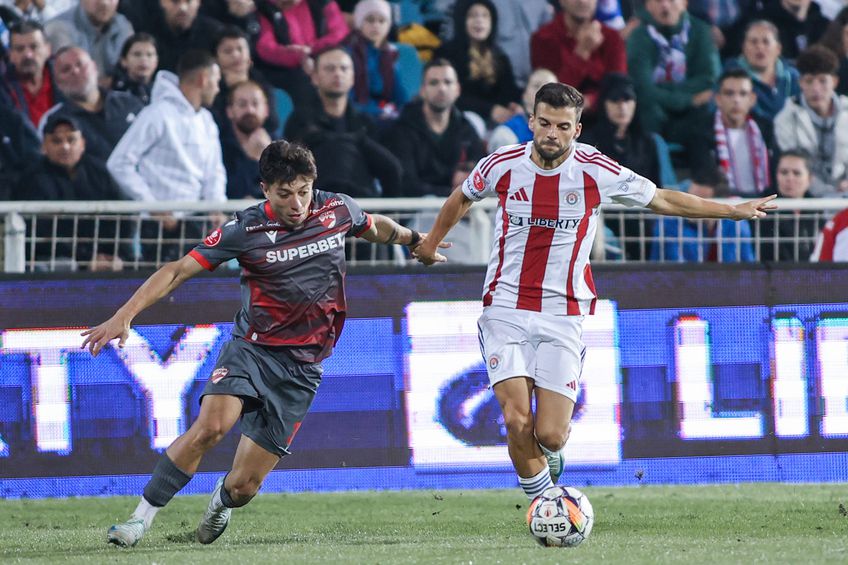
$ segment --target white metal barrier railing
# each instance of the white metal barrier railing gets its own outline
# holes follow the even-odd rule
[[[3,265],[5,272],[76,270],[110,270],[154,268],[187,252],[214,227],[222,212],[227,214],[254,205],[255,201],[240,200],[222,203],[202,202],[168,202],[148,203],[129,201],[0,202]],[[837,212],[848,207],[848,200],[778,199],[780,210],[765,220],[751,222],[748,228],[739,223],[659,217],[646,210],[604,204],[593,256],[594,261],[776,261],[807,261],[821,227]],[[490,254],[496,200],[489,199],[472,206],[468,215],[447,237],[455,246],[446,253],[452,263],[485,264]],[[429,229],[444,200],[436,198],[362,199],[358,201],[368,212],[384,214],[421,232]],[[346,244],[350,265],[396,265],[410,262],[408,252],[397,245],[393,249],[350,238]],[[165,213],[176,215],[180,221],[165,219]]]

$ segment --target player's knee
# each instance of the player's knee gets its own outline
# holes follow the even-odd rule
[[[227,486],[227,490],[233,502],[238,506],[244,506],[257,494],[262,484],[261,480],[251,477],[246,477],[242,478],[236,478],[232,483]]]
[[[507,407],[503,412],[505,425],[509,436],[515,439],[527,437],[532,437],[534,429],[534,421],[532,412],[512,409]]]
[[[194,432],[192,440],[195,445],[204,449],[210,449],[220,442],[228,430],[219,422],[211,421],[207,422],[197,422],[194,427]]]
[[[550,428],[536,428],[536,438],[539,443],[546,448],[552,451],[558,451],[564,447],[570,434],[570,425],[564,429]]]

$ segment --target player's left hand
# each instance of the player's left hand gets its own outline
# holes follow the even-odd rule
[[[766,217],[768,211],[776,210],[778,208],[777,204],[770,202],[778,196],[772,195],[760,199],[750,200],[734,206],[733,211],[732,219],[738,221],[742,220],[755,219]]]
[[[427,244],[427,233],[421,233],[421,239],[417,245],[411,249],[413,257],[423,264],[427,266],[437,263],[447,262],[447,258],[439,253],[432,245]],[[446,249],[451,247],[453,243],[447,242],[441,242],[437,245],[439,249]]]

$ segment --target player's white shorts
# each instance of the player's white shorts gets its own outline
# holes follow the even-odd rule
[[[497,306],[490,306],[485,308],[478,322],[480,342],[490,382],[492,386],[503,380],[520,376],[533,378],[537,387],[557,392],[576,402],[585,352],[585,347],[582,341],[582,324],[584,316],[562,316]]]

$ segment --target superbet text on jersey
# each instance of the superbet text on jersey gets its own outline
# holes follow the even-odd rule
[[[498,197],[497,219],[494,232],[494,244],[490,257],[484,287],[483,306],[495,305],[561,315],[593,314],[596,296],[589,260],[597,226],[600,204],[613,202],[630,206],[645,206],[652,200],[657,187],[649,180],[620,165],[591,146],[575,142],[568,158],[556,168],[548,170],[540,168],[531,159],[532,142],[504,147],[480,161],[462,185],[463,193],[474,202],[491,196]]]

